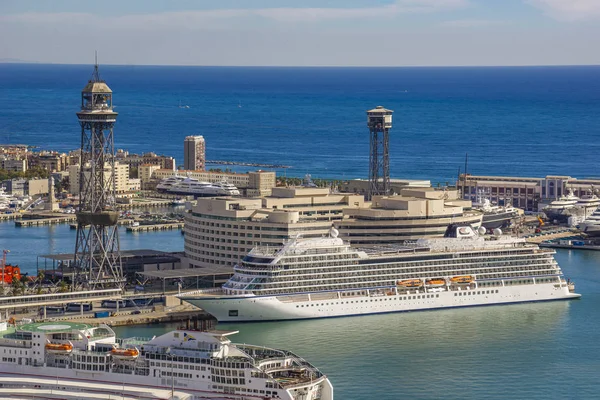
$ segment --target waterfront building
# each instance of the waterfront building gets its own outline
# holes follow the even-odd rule
[[[570,191],[574,196],[581,197],[600,188],[600,179],[580,179],[567,176],[561,176],[549,175],[544,178],[528,177],[488,176],[469,175],[461,174],[457,183],[457,188],[461,190],[463,198],[474,201],[483,195],[493,203],[500,205],[510,204],[529,212],[536,212],[552,201],[564,196]]]
[[[138,190],[141,184],[138,179],[133,180],[133,183],[130,183],[129,172],[129,165],[116,162],[114,164],[115,184],[114,182],[116,195],[128,193],[131,187],[138,188],[133,190]],[[79,195],[80,165],[73,165],[68,167],[69,175],[69,190],[72,195]],[[111,178],[113,173],[111,170],[112,166],[105,164],[105,178],[108,182]],[[84,169],[84,176],[89,177],[89,169]]]
[[[216,198],[200,198],[185,219],[185,255],[189,262],[190,267],[209,267],[215,265],[225,265],[233,267],[239,261],[255,246],[270,246],[276,248],[281,247],[284,241],[299,235],[306,237],[320,237],[328,233],[333,221],[340,219],[345,208],[355,208],[364,206],[364,196],[349,194],[330,194],[328,189],[296,187],[298,188],[274,188],[271,196],[252,199]]]
[[[130,154],[129,152],[119,149],[116,154],[116,160],[120,163],[129,165],[130,169],[134,168],[138,169],[138,178],[142,178],[139,175],[139,167],[142,165],[154,165],[161,169],[168,169],[172,171],[176,170],[176,163],[174,158],[169,156],[159,155],[152,152],[146,153],[142,155],[134,154]]]
[[[205,141],[203,136],[187,136],[184,141],[184,170],[192,170],[205,171]]]
[[[400,243],[407,240],[415,240],[427,237],[442,237],[450,223],[459,223],[470,224],[475,227],[480,227],[482,219],[482,213],[475,211],[467,211],[471,206],[471,201],[459,200],[457,191],[449,190],[436,190],[432,188],[408,188],[401,190],[399,196],[375,196],[369,206],[365,207],[345,209],[341,220],[334,222],[335,227],[339,230],[340,237],[347,241],[354,246],[376,246],[381,244]]]
[[[11,172],[23,172],[27,171],[27,161],[24,159],[0,159],[0,169],[2,169]]]
[[[57,172],[64,171],[70,164],[70,158],[67,154],[54,151],[42,151],[38,153],[28,153],[28,158],[27,160],[29,169],[36,167],[42,168],[50,172]]]
[[[401,190],[405,188],[427,188],[432,186],[430,180],[393,179],[390,179],[390,191],[392,194],[396,193],[400,193]],[[370,181],[363,179],[355,179],[343,182],[340,186],[340,191],[347,193],[355,193],[367,196],[370,186]]]
[[[26,159],[29,151],[29,146],[22,144],[0,144],[0,158],[13,159]]]
[[[4,187],[7,193],[16,196],[20,196],[27,195],[31,196],[48,193],[48,179],[29,179],[17,178],[2,181],[0,185]]]
[[[245,196],[266,196],[270,195],[270,190],[276,185],[276,173],[272,171],[257,171],[245,173],[220,172],[210,171],[196,171],[180,170],[175,173],[180,176],[185,176],[196,179],[203,182],[215,183],[224,182],[230,183],[242,191]],[[173,170],[156,169],[152,171],[151,179],[143,184],[147,188],[154,188],[159,181],[174,176]]]

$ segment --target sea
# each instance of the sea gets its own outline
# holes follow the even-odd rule
[[[281,68],[100,66],[100,73],[114,92],[114,103],[119,114],[115,130],[115,146],[136,153],[153,151],[174,157],[182,164],[183,140],[186,135],[203,135],[207,143],[207,159],[285,165],[291,168],[276,170],[279,175],[342,179],[367,178],[369,138],[365,111],[379,105],[394,110],[394,125],[390,134],[391,173],[393,178],[427,179],[443,185],[454,181],[468,154],[467,172],[474,174],[542,177],[557,174],[578,177],[599,177],[598,158],[600,147],[600,67],[428,68]],[[219,324],[218,328],[239,330],[235,341],[289,349],[317,365],[332,380],[337,400],[449,399],[599,399],[600,331],[598,308],[600,301],[600,252],[577,250],[557,250],[556,258],[566,276],[575,282],[580,300],[272,323]],[[92,65],[0,64],[0,143],[21,143],[65,152],[79,147],[80,133],[75,114],[80,104],[80,91],[92,74]],[[18,228],[11,221],[0,223],[0,247],[10,249],[9,260],[34,273],[38,265],[38,255],[74,251],[75,232],[66,225]],[[177,231],[128,233],[120,231],[122,249],[149,248],[166,251],[183,251],[183,236]],[[115,329],[122,336],[152,336],[174,329],[176,325],[126,326]]]
[[[100,65],[100,75],[112,89],[115,109],[119,114],[114,133],[116,147],[135,153],[152,152],[175,157],[178,165],[183,164],[183,142],[186,135],[204,135],[207,159],[268,164],[283,164],[292,168],[277,171],[282,175],[300,177],[310,173],[313,178],[355,179],[368,177],[369,153],[369,134],[366,124],[366,111],[379,105],[394,110],[393,125],[390,135],[390,169],[392,178],[425,179],[442,184],[454,182],[468,155],[467,173],[534,177],[558,174],[579,177],[598,177],[597,156],[600,152],[600,66],[536,67],[371,68],[213,67],[125,66]],[[80,93],[93,72],[92,65],[0,64],[0,143],[22,143],[67,152],[80,147],[80,131],[75,113],[81,107]],[[239,166],[237,172],[253,168]]]

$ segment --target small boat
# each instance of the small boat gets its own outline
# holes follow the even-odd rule
[[[433,278],[435,279],[430,279],[426,280],[426,285],[431,286],[441,286],[446,284],[446,283],[445,279],[441,278]]]
[[[475,279],[471,276],[454,276],[456,277],[452,277],[451,280],[453,283],[466,284],[472,283],[474,280]]]
[[[115,349],[111,350],[111,353],[113,357],[121,359],[134,359],[138,357],[139,356],[139,352],[138,350],[134,348],[135,349]]]
[[[73,345],[71,344],[63,344],[49,343],[45,345],[45,347],[47,352],[57,354],[67,354],[71,353],[73,349]]]
[[[407,280],[402,280],[397,282],[398,287],[399,286],[410,287],[420,287],[424,284],[423,283],[421,280],[417,279],[411,279]]]

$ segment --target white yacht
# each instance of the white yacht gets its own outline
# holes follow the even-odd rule
[[[158,191],[167,191],[186,179],[186,177],[181,176],[177,175],[173,175],[173,176],[166,178],[162,180],[157,184],[156,189]]]
[[[333,400],[333,388],[326,376],[310,363],[289,351],[244,344],[235,344],[228,338],[238,331],[203,331],[187,328],[151,338],[118,339],[110,327],[102,324],[96,327],[82,323],[60,321],[49,323],[31,323],[19,326],[0,322],[0,350],[2,357],[0,364],[0,398],[72,399],[95,398],[207,400],[241,399],[248,400]]]
[[[561,270],[554,258],[554,249],[540,249],[538,245],[526,243],[524,239],[500,236],[486,237],[477,233],[469,226],[450,225],[444,238],[421,239],[411,245],[399,246],[383,246],[367,249],[352,248],[337,237],[337,232],[332,230],[330,237],[304,240],[295,238],[280,248],[255,248],[234,269],[235,273],[219,294],[196,292],[179,295],[183,300],[205,310],[221,321],[260,321],[317,318],[419,310],[579,298],[573,284],[565,280]]]
[[[157,190],[173,194],[198,197],[234,196],[239,196],[240,192],[237,187],[225,181],[214,183],[200,181],[197,179],[189,177],[180,177],[176,175],[171,177],[163,179],[157,186]]]
[[[546,206],[542,211],[546,215],[548,219],[553,220],[560,222],[567,222],[568,218],[573,215],[578,213],[574,209],[580,200],[580,198],[574,195],[570,190],[566,195],[561,197],[558,199],[553,201]]]
[[[491,204],[490,200],[486,198],[482,200],[482,202],[478,204],[473,204],[473,208],[482,212],[483,214],[481,225],[487,229],[504,228],[509,226],[513,220],[519,216],[518,210],[510,205],[500,206]]]
[[[584,212],[584,216],[586,217],[590,215],[596,211],[600,206],[600,198],[595,195],[591,189],[586,194],[581,196],[577,202],[575,207],[583,208]]]
[[[579,225],[579,229],[584,233],[591,237],[600,237],[600,208],[598,208],[588,217]]]

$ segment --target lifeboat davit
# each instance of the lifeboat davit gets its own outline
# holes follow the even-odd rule
[[[472,283],[474,280],[475,279],[471,276],[454,276],[456,277],[452,277],[451,280],[453,283],[466,284]]]
[[[408,280],[401,280],[397,282],[398,287],[399,286],[408,287],[420,287],[424,284],[423,283],[421,280],[417,279],[410,279]]]
[[[45,345],[45,347],[47,352],[55,354],[68,354],[72,352],[73,348],[74,347],[70,344],[61,344],[49,343]]]
[[[123,359],[134,359],[138,357],[140,352],[136,349],[112,349],[111,352],[112,356],[116,358]]]
[[[426,284],[429,286],[442,286],[446,284],[446,283],[445,279],[439,278],[433,278],[435,279],[430,279],[426,280]]]

